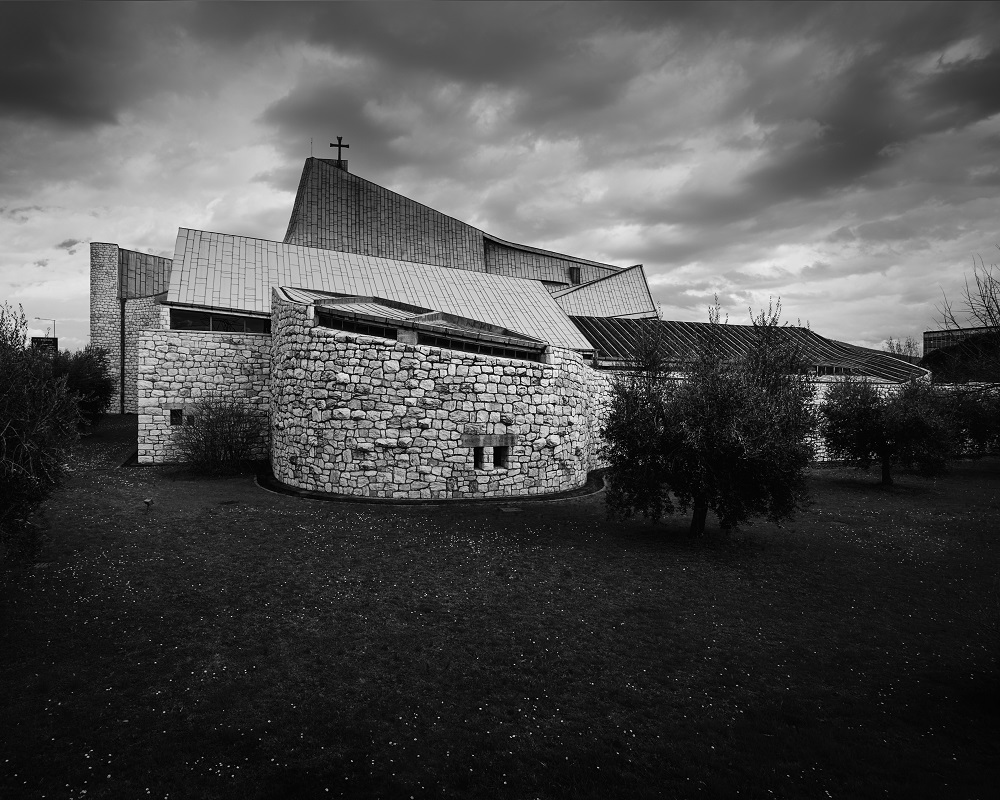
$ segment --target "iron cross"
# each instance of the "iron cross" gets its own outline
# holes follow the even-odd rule
[[[342,144],[342,136],[337,136],[337,144],[331,143],[330,144],[331,147],[335,147],[338,149],[338,153],[337,160],[341,160],[341,152],[342,148],[344,149],[349,148],[349,144]]]

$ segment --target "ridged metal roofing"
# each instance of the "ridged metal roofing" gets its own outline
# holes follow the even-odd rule
[[[647,284],[642,265],[636,265],[620,272],[593,280],[587,283],[554,291],[552,295],[567,314],[585,316],[616,317],[656,316],[656,307]]]
[[[669,360],[685,362],[697,344],[710,334],[710,323],[698,323],[644,319],[625,319],[573,316],[572,321],[598,352],[598,362],[603,366],[628,365],[640,335],[658,334]],[[898,382],[925,375],[925,370],[885,353],[825,338],[806,328],[784,326],[780,331],[800,347],[803,358],[810,366],[825,370],[838,370]],[[755,343],[754,326],[726,324],[718,327],[727,356],[737,358]]]
[[[538,281],[356,254],[317,249],[246,237],[180,228],[178,233],[167,303],[217,309],[270,313],[271,287],[291,286],[349,295],[374,296],[416,305],[512,329],[559,347],[590,351],[590,344]]]

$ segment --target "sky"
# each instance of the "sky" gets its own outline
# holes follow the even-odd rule
[[[957,300],[975,262],[996,263],[1000,241],[1000,3],[381,3],[0,3],[0,301],[23,306],[32,335],[45,335],[54,318],[61,348],[76,349],[88,343],[90,241],[171,257],[179,226],[281,241],[305,158],[334,156],[328,144],[343,135],[352,172],[504,239],[621,266],[642,263],[665,319],[704,321],[715,296],[735,324],[780,298],[784,320],[809,325],[822,336],[872,347],[937,328],[942,295]]]

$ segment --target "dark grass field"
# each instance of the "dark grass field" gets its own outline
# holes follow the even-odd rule
[[[70,482],[43,509],[34,539],[9,543],[0,573],[0,798],[18,798],[658,798],[709,797],[810,798],[990,798],[1000,783],[1000,459],[959,462],[948,477],[933,481],[902,475],[891,491],[875,486],[876,477],[842,469],[816,469],[811,479],[813,505],[783,529],[760,524],[726,538],[713,524],[702,541],[686,538],[686,518],[659,525],[607,521],[601,495],[557,502],[410,507],[328,503],[265,493],[248,477],[199,481],[169,468],[116,468],[126,454],[129,419],[114,419],[81,446]]]

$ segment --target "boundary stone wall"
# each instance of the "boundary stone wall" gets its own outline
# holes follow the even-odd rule
[[[138,424],[139,464],[173,463],[179,460],[174,440],[175,426],[171,425],[171,410],[179,410],[187,414],[198,399],[217,394],[245,400],[266,416],[270,409],[270,390],[271,336],[264,334],[230,333],[163,330],[145,330],[138,339]],[[262,445],[256,457],[266,458],[266,443]]]
[[[272,301],[273,359],[271,373],[273,395],[271,464],[277,479],[298,488],[361,496],[404,498],[465,498],[549,493],[582,486],[596,459],[594,393],[607,383],[571,351],[554,349],[548,363],[503,359],[349,333],[316,326],[312,307],[285,301],[275,296]],[[493,451],[495,447],[509,447],[506,466],[494,466]],[[483,446],[482,469],[474,465],[475,446]]]

